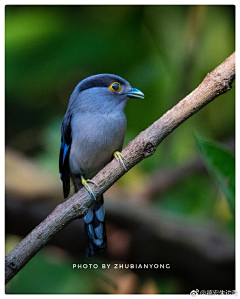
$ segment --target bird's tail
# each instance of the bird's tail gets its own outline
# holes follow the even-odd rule
[[[106,253],[107,247],[107,242],[106,229],[104,220],[105,216],[105,211],[103,197],[102,195],[101,198],[93,205],[92,206],[89,211],[84,218],[85,224],[85,237],[86,249],[86,253],[88,257],[95,255],[102,255]]]

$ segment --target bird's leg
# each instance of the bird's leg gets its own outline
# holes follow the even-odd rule
[[[123,165],[124,168],[127,172],[127,169],[125,165],[123,160],[125,160],[127,163],[128,161],[119,151],[115,151],[113,154],[115,158],[118,162],[118,163]]]
[[[92,183],[96,185],[97,187],[97,184],[93,181],[89,179],[84,179],[84,178],[81,174],[81,182],[82,184],[86,189],[93,197],[96,201],[96,197],[94,193],[88,183]]]

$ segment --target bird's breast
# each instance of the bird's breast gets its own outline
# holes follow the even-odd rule
[[[88,114],[81,115],[80,113],[72,118],[72,142],[69,162],[70,172],[75,174],[79,173],[85,175],[86,178],[91,178],[108,163],[112,159],[114,151],[122,149],[126,127],[126,117],[124,113],[114,114],[97,114],[97,113],[86,115]]]

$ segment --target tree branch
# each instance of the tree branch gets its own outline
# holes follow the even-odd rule
[[[128,170],[145,158],[153,155],[157,147],[161,142],[165,138],[177,127],[191,116],[217,97],[231,89],[231,85],[235,77],[235,52],[220,65],[205,77],[203,81],[198,87],[144,131],[139,134],[134,140],[130,142],[122,152],[124,156],[128,161],[126,164]],[[7,255],[5,261],[5,279],[6,283],[11,280],[26,263],[58,232],[75,219],[83,217],[87,212],[94,201],[90,196],[86,190],[82,188],[70,198],[55,208],[51,214],[34,229]],[[108,189],[125,173],[125,170],[119,166],[116,160],[112,160],[109,164],[100,171],[93,179],[97,183],[97,187],[93,186],[93,190],[97,197],[104,193]]]
[[[106,200],[106,225],[108,236],[108,251],[102,263],[111,263],[111,261],[118,261],[129,264],[154,264],[158,261],[171,264],[171,268],[164,274],[160,271],[153,273],[134,269],[139,278],[153,276],[160,279],[165,275],[181,281],[181,287],[182,293],[188,293],[192,290],[198,288],[203,290],[210,289],[224,289],[228,290],[235,289],[234,285],[235,281],[234,276],[235,254],[233,238],[228,231],[210,219],[195,217],[188,217],[165,211],[158,210],[140,203],[136,204],[129,203],[123,196],[122,200]],[[16,234],[22,236],[26,234],[30,226],[34,227],[52,211],[52,206],[45,197],[26,203],[17,196],[17,199],[8,194],[6,200],[7,216],[7,233]],[[74,221],[47,243],[56,246],[68,252],[76,260],[80,260],[85,257],[84,238],[84,221]],[[113,274],[112,279],[115,280],[117,273]]]

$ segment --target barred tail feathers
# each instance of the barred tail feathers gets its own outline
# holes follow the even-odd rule
[[[107,240],[106,229],[104,220],[105,216],[105,211],[103,197],[102,195],[101,198],[98,200],[96,202],[91,208],[84,218],[85,226],[85,235],[86,251],[86,255],[89,257],[95,255],[102,255],[106,253],[107,247]]]

